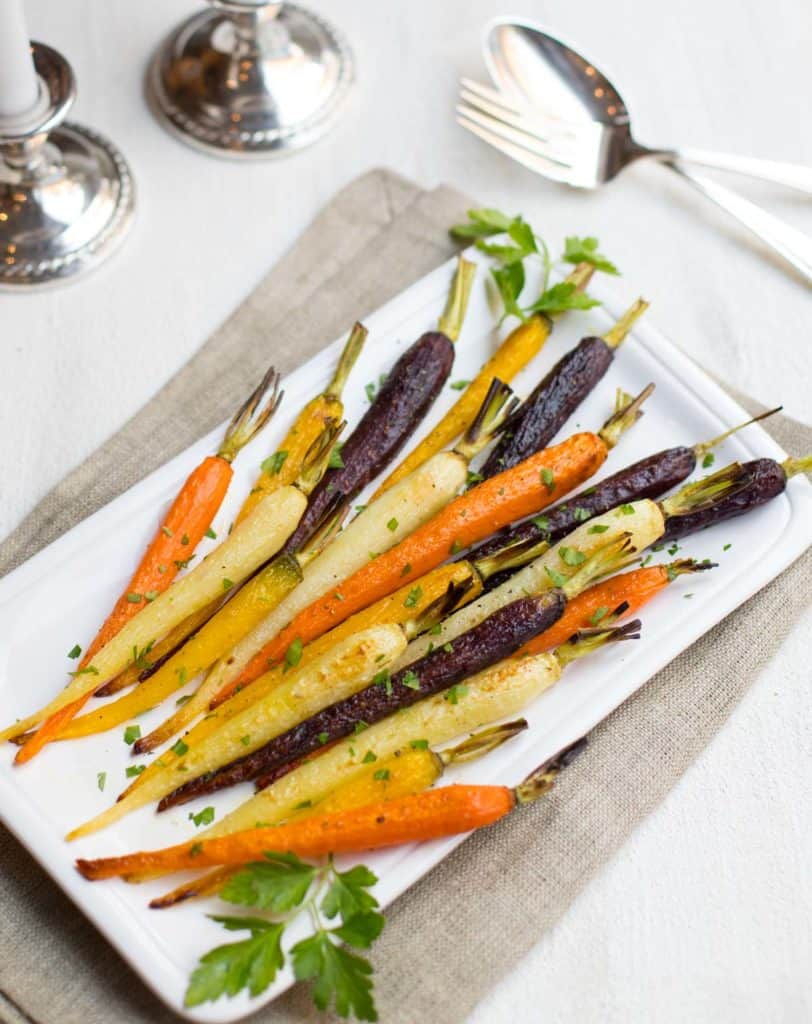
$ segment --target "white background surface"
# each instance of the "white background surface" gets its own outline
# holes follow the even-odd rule
[[[510,9],[539,18],[572,38],[621,84],[641,137],[812,163],[808,108],[808,60],[812,38],[812,11],[799,0],[636,3],[632,0],[500,4],[478,0],[343,3],[333,14],[355,46],[360,82],[344,120],[332,137],[288,162],[237,166],[203,157],[166,136],[147,113],[141,94],[142,69],[155,43],[196,4],[28,0],[31,34],[66,52],[77,73],[81,92],[74,116],[112,136],[133,163],[140,194],[139,220],[126,246],[108,266],[77,286],[35,296],[0,296],[0,536],[8,532],[45,492],[140,407],[248,292],[336,190],[367,168],[385,163],[426,185],[448,180],[493,205],[522,212],[554,242],[567,233],[596,233],[625,272],[625,286],[649,297],[657,323],[706,367],[768,403],[781,401],[794,416],[809,420],[809,292],[717,212],[657,167],[639,166],[598,195],[567,192],[533,177],[453,126],[451,113],[458,74],[480,75],[479,28],[487,17]],[[812,1016],[810,871],[812,806],[807,617],[708,751],[552,931],[474,1014],[474,1024],[513,1020],[628,1022],[801,1021]],[[798,226],[812,233],[810,200],[728,179]]]

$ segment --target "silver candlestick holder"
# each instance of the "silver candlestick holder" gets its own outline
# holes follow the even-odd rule
[[[339,114],[354,77],[352,53],[339,33],[320,17],[292,3],[275,3],[264,0],[210,0],[211,7],[182,23],[159,48],[148,70],[147,93],[159,118],[170,131],[189,144],[213,154],[236,158],[266,158],[286,153],[312,143],[328,131]]]
[[[64,281],[95,267],[110,254],[127,233],[134,209],[134,192],[131,171],[121,154],[108,140],[89,129],[63,121],[75,99],[76,87],[72,69],[63,56],[41,43],[30,44],[39,83],[39,102],[25,117],[0,119],[0,288],[18,289]]]

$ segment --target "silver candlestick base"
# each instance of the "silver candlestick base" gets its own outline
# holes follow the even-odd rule
[[[132,176],[124,158],[109,141],[89,129],[73,124],[62,123],[75,98],[75,82],[71,67],[61,55],[43,44],[32,43],[34,62],[40,81],[40,100],[35,110],[19,121],[0,120],[0,288],[20,289],[63,281],[91,269],[109,255],[125,235],[132,219],[134,196]]]
[[[179,26],[158,50],[148,70],[147,92],[160,121],[185,142],[216,155],[239,158],[265,158],[289,152],[314,142],[332,126],[353,80],[353,57],[343,38],[326,21],[294,4],[251,2],[247,0],[211,0],[213,9],[197,14]]]

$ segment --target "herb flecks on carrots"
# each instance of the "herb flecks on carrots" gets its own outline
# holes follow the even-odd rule
[[[509,470],[477,485],[451,502],[438,514],[397,545],[360,569],[341,584],[342,601],[329,593],[305,609],[252,659],[243,672],[217,700],[222,700],[239,685],[252,681],[272,663],[279,661],[288,645],[298,635],[306,644],[403,584],[403,566],[410,565],[410,578],[416,579],[448,558],[455,544],[458,551],[473,544],[505,525],[538,512],[594,474],[606,458],[607,448],[596,434],[578,433],[562,443],[537,454]],[[550,483],[541,478],[543,470]]]
[[[131,600],[133,596],[158,595],[166,591],[181,566],[187,562],[210,526],[225,496],[233,475],[231,464],[241,449],[258,434],[274,414],[282,397],[279,374],[271,367],[258,386],[234,415],[216,455],[207,457],[187,478],[125,589],[83,657],[79,671],[91,666],[94,656],[147,604],[145,600]],[[52,721],[45,721],[31,738],[17,753],[15,764],[25,763],[45,747],[83,706],[86,697],[63,706]]]
[[[497,821],[519,805],[532,802],[549,790],[563,763],[555,759],[539,767],[517,787],[478,785],[451,785],[331,815],[317,815],[299,821],[268,828],[261,827],[192,843],[187,842],[162,850],[93,860],[77,859],[77,868],[86,879],[93,881],[145,872],[190,870],[219,865],[250,863],[273,849],[308,857],[386,847],[416,841],[427,841],[484,827]]]

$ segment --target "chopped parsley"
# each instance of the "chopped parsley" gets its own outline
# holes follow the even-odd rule
[[[555,489],[554,475],[553,473],[548,467],[543,467],[540,472],[541,481],[550,493]]]
[[[171,748],[172,752],[179,757],[183,756],[187,753],[189,749],[188,745],[180,738]]]
[[[461,391],[468,387],[471,382],[468,380],[460,379],[449,384],[450,388],[454,390]]]
[[[420,690],[420,682],[419,677],[413,670],[407,670],[400,681],[404,687],[414,690]]]
[[[291,642],[286,651],[284,660],[285,664],[284,672],[298,665],[302,656],[303,646],[301,638],[297,637]]]
[[[604,524],[594,524],[588,528],[587,532],[590,534],[601,534],[605,532],[609,529],[609,526]]]
[[[586,560],[586,555],[582,552],[573,547],[561,546],[559,549],[559,555],[562,561],[567,565],[573,567],[580,565]]]
[[[147,765],[131,765],[126,768],[125,773],[125,777],[130,778],[137,777],[145,771]]]
[[[106,783],[107,775],[108,774],[104,771],[97,773],[97,784],[99,791],[104,791]]]
[[[126,745],[132,746],[141,736],[141,730],[138,724],[127,726],[122,737]]]
[[[369,750],[364,756],[361,763],[374,763],[377,759],[377,755],[373,751]]]
[[[387,523],[387,529],[393,532],[397,529],[399,524],[397,518],[393,517]]]
[[[417,586],[410,590],[402,605],[407,608],[412,608],[416,606],[422,597],[423,593],[422,588]]]
[[[374,774],[374,779],[377,781],[387,781],[390,776],[390,771],[387,769],[378,769]]]
[[[196,814],[191,811],[188,815],[188,819],[192,821],[196,827],[200,827],[202,825],[209,825],[214,821],[215,815],[215,810],[213,806],[209,806],[204,808]]]
[[[80,645],[76,644],[68,653],[67,657],[74,660],[81,655],[82,649]]]

